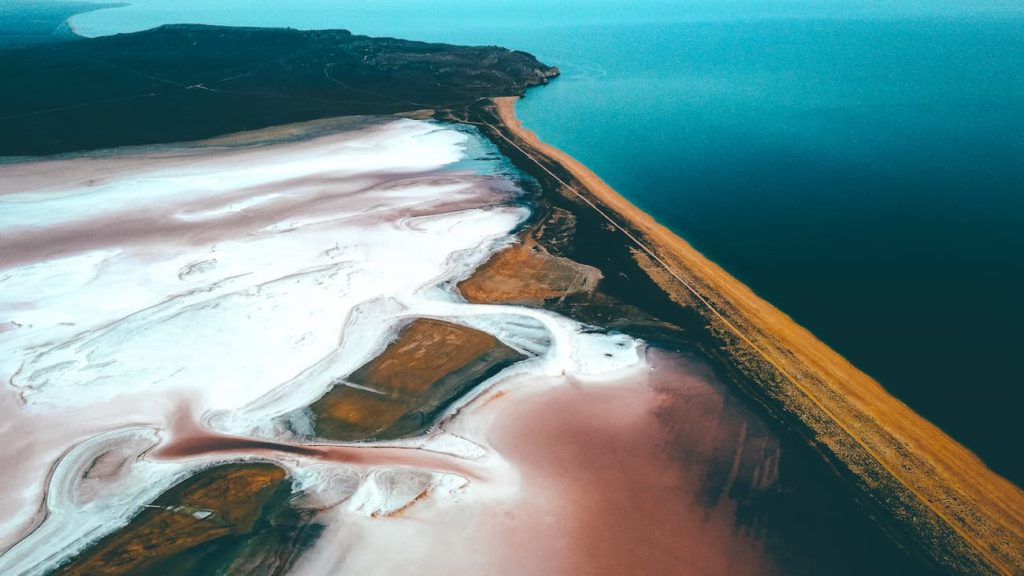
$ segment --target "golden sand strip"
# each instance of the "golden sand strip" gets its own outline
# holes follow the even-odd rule
[[[730,346],[729,351],[739,367],[762,388],[758,391],[770,407],[797,421],[840,467],[845,467],[865,494],[891,513],[898,526],[921,544],[934,561],[945,568],[960,573],[1024,574],[1024,492],[985,466],[974,454],[884,390],[882,386],[666,228],[627,201],[591,171],[564,152],[540,141],[534,133],[522,127],[514,112],[516,97],[493,99],[501,125],[484,124],[564,186],[564,192],[594,209],[635,243],[637,259],[659,285],[680,302],[692,302]]]

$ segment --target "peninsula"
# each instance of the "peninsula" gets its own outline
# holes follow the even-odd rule
[[[142,32],[0,51],[0,75],[9,80],[0,97],[0,156],[51,154],[120,146],[185,141],[294,122],[340,116],[404,113],[461,106],[483,97],[521,95],[528,87],[545,83],[559,72],[528,54],[497,47],[467,47],[354,35],[344,30],[301,31],[288,29],[234,28],[199,25],[169,25]]]

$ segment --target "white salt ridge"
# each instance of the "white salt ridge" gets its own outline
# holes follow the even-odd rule
[[[389,516],[406,507],[427,493],[434,484],[434,474],[428,472],[407,470],[399,468],[379,468],[369,474],[348,501],[348,509],[357,514],[370,517]]]
[[[513,500],[519,488],[517,472],[486,445],[487,420],[473,417],[484,393],[510,387],[600,383],[644,366],[642,343],[621,335],[599,333],[555,313],[526,307],[466,304],[450,287],[506,244],[528,212],[507,204],[514,187],[508,181],[442,168],[461,159],[468,134],[429,123],[403,120],[306,142],[240,150],[207,150],[167,156],[67,160],[1,167],[0,175],[22,191],[0,195],[0,229],[23,242],[25,254],[0,254],[0,321],[22,325],[0,335],[0,375],[26,400],[23,409],[44,415],[55,408],[96,406],[143,391],[149,396],[184,395],[204,425],[220,432],[288,441],[291,429],[311,430],[299,411],[380,352],[410,318],[429,317],[464,324],[492,334],[531,358],[506,369],[451,406],[434,429],[418,438],[366,445],[424,450],[472,462],[488,472],[478,480],[409,466],[351,465],[294,456],[280,457],[303,497],[327,509],[324,520],[388,516],[426,498],[438,506],[449,500]],[[119,434],[153,434],[133,429],[95,438],[71,451],[57,468],[48,490],[48,519],[26,539],[0,557],[1,573],[35,573],[124,523],[148,501],[210,458],[198,457],[184,461],[124,460],[113,495],[71,473]],[[52,231],[80,230],[90,237],[84,248],[48,235]],[[0,503],[35,507],[28,489],[0,496]],[[0,547],[12,545],[24,532],[0,526]],[[330,535],[344,528],[330,525],[316,552],[331,546]],[[56,255],[31,252],[48,240]],[[135,423],[111,421],[114,430]]]
[[[64,559],[74,556],[98,538],[126,524],[137,512],[141,504],[151,501],[187,475],[189,467],[179,463],[155,461],[140,457],[159,443],[159,438],[153,430],[145,428],[124,428],[99,435],[74,447],[55,468],[50,479],[46,502],[47,518],[39,527],[0,557],[0,571],[5,574],[31,575],[44,574],[56,567]]]

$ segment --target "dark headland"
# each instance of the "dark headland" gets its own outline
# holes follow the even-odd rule
[[[940,571],[963,574],[1016,574],[1024,571],[1024,496],[1016,486],[992,472],[971,453],[887,393],[884,389],[794,322],[630,204],[574,159],[538,140],[514,119],[514,100],[558,73],[528,54],[495,47],[465,47],[356,36],[344,31],[301,31],[178,25],[136,33],[0,52],[0,72],[11,88],[0,93],[0,156],[39,155],[199,139],[282,124],[341,116],[419,112],[424,117],[476,126],[541,187],[530,199],[535,214],[520,235],[530,252],[499,255],[461,288],[469,301],[503,301],[493,287],[499,274],[501,287],[531,296],[525,304],[548,308],[589,324],[621,331],[673,349],[687,350],[707,358],[805,453],[821,482],[855,494],[856,505],[829,499],[832,534],[820,535],[822,546],[841,546],[846,541],[878,539],[877,558],[863,558],[860,574],[894,561],[893,573]],[[599,270],[602,280],[594,284],[575,265]],[[821,525],[793,526],[804,535],[821,530]],[[551,278],[566,280],[560,283],[537,284]]]
[[[526,53],[497,47],[468,47],[354,35],[344,30],[302,31],[287,29],[233,28],[198,25],[169,25],[142,32],[0,51],[0,77],[5,78],[5,89],[0,92],[0,156],[49,154],[121,146],[193,140],[217,135],[327,117],[393,113],[464,106],[481,98],[522,95],[528,87],[544,83],[559,72]]]

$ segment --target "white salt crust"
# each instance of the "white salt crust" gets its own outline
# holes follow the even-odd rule
[[[407,319],[430,316],[488,332],[530,357],[483,383],[448,409],[440,424],[420,438],[360,445],[360,450],[403,448],[471,464],[478,477],[418,467],[396,456],[393,464],[350,464],[292,455],[259,455],[287,467],[303,502],[321,508],[327,531],[297,565],[297,573],[324,573],[339,565],[344,550],[332,545],[367,521],[396,521],[412,506],[428,516],[456,503],[513,501],[518,489],[518,473],[486,444],[488,417],[475,415],[485,392],[528,386],[599,385],[644,368],[642,343],[623,335],[600,333],[551,312],[515,306],[472,305],[453,293],[451,285],[511,241],[528,211],[511,204],[511,183],[454,167],[477,135],[425,122],[401,120],[308,141],[251,148],[70,159],[0,167],[0,233],[17,248],[0,255],[0,367],[7,410],[16,405],[18,426],[34,430],[34,457],[14,467],[0,505],[11,520],[0,525],[0,574],[41,574],[130,520],[143,505],[199,467],[244,456],[204,456],[173,460],[155,459],[147,453],[168,437],[182,403],[212,431],[288,443],[304,424],[295,414],[384,348]],[[40,424],[55,414],[65,415],[58,435]],[[75,413],[98,415],[79,429]]]

